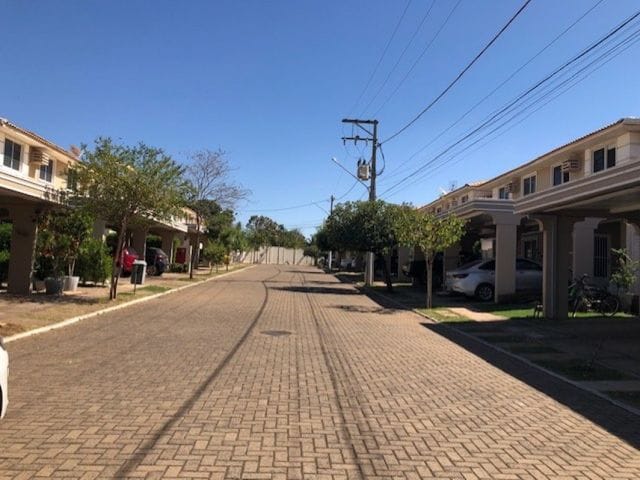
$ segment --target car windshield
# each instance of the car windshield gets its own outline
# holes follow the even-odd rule
[[[482,263],[482,260],[476,260],[469,262],[455,269],[458,270],[467,270],[472,268]]]

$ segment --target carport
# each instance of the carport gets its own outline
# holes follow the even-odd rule
[[[622,222],[622,228],[629,229],[629,234],[621,235],[621,246],[626,246],[637,251],[639,245],[625,245],[630,242],[638,242],[640,225],[640,162],[636,161],[608,169],[604,172],[583,177],[568,184],[561,189],[551,189],[517,202],[515,210],[518,215],[527,215],[538,222],[543,232],[543,246],[545,254],[543,261],[543,305],[545,318],[562,319],[567,318],[568,306],[568,290],[571,252],[573,254],[574,264],[580,264],[580,258],[592,263],[594,254],[592,242],[583,243],[585,251],[571,251],[572,237],[585,236],[586,232],[592,232],[603,220],[618,220]],[[577,271],[573,274],[588,273],[589,267],[585,266],[585,272]]]

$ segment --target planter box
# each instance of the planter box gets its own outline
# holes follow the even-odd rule
[[[79,277],[77,276],[66,276],[64,277],[63,278],[63,291],[73,291],[77,290],[78,285],[79,281]]]

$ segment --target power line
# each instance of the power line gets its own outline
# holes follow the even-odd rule
[[[411,120],[401,128],[381,143],[385,143],[395,138],[415,123],[425,113],[436,104],[439,100],[445,96],[448,92],[464,75],[484,54],[508,28],[529,4],[532,0],[526,0],[518,10],[509,20],[494,36],[489,42],[457,76],[440,94]]]
[[[358,98],[350,110],[351,112],[355,109],[362,99],[362,98],[370,85],[382,62],[406,14],[409,7],[413,0],[409,0],[406,5],[390,37],[387,42],[385,47],[377,62],[375,67],[371,73],[365,85]]]
[[[445,19],[429,42],[426,45],[420,54],[416,59],[410,68],[391,93],[382,103],[374,113],[372,117],[376,117],[378,114],[398,91],[413,71],[422,58],[430,48],[449,21],[455,11],[462,1],[463,0],[458,0],[454,5]]]
[[[465,112],[446,128],[433,138],[426,144],[419,149],[406,160],[396,167],[387,177],[387,179],[393,178],[397,173],[401,172],[401,168],[458,124],[472,112],[512,79],[521,71],[549,48],[567,33],[605,0],[597,0],[592,6],[573,22],[557,35],[540,50],[514,71],[497,86]]]
[[[398,66],[400,62],[411,45],[427,19],[432,9],[435,4],[435,0],[432,1],[424,16],[423,16],[416,29],[395,63],[388,73],[383,82],[372,98],[367,104],[362,111],[363,115],[379,95],[389,80],[391,76]]]
[[[539,102],[553,94],[560,88],[575,80],[573,83],[539,107],[530,115],[544,106],[583,80],[617,56],[624,52],[640,39],[640,30],[636,30],[608,50],[601,54],[582,68],[556,86],[549,89],[528,105],[522,106],[519,102],[536,88],[545,83],[560,72],[584,57],[618,33],[640,15],[640,11],[638,11],[596,42],[571,59],[535,85],[504,107],[495,112],[490,118],[455,142],[401,180],[385,190],[383,194],[390,192],[401,184],[410,179],[412,180],[407,186],[423,179],[424,175],[415,177],[420,171],[431,165],[460,144],[475,134],[495,123],[514,111],[514,106],[521,109],[488,133],[452,156],[449,160],[445,160],[440,166],[446,164],[453,156],[458,155],[506,125],[514,119],[523,114],[526,110],[536,106],[535,102]],[[577,77],[602,60],[606,61],[576,80]]]
[[[494,140],[514,127],[558,97],[585,79],[636,43],[640,38],[640,31],[636,31],[631,35],[594,60],[567,79],[561,82],[560,85],[543,94],[536,102],[551,97],[515,124],[497,135],[492,139],[486,142],[480,148]],[[411,176],[411,180],[406,186],[410,186],[428,177],[430,173],[443,167],[451,162],[454,158],[480,142],[507,125],[519,116],[523,114],[529,109],[536,106],[536,103],[532,103],[515,113],[496,127],[471,143],[458,152],[451,154],[449,158],[444,160],[431,171],[415,177],[416,173],[430,165],[442,157],[460,143],[460,141],[455,143],[434,157],[420,168]],[[604,58],[607,60],[576,80],[576,77]],[[401,184],[401,182],[398,182],[382,193],[386,194]],[[567,86],[559,92],[553,95],[559,88]],[[610,55],[617,50],[620,50],[614,55]],[[404,180],[409,179],[406,176]]]

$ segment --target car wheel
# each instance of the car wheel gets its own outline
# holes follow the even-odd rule
[[[494,299],[494,288],[492,285],[484,283],[484,284],[479,285],[476,289],[475,293],[476,297],[483,301],[490,301]]]
[[[148,276],[153,276],[157,275],[157,273],[155,265],[148,265],[147,268],[146,272]]]

